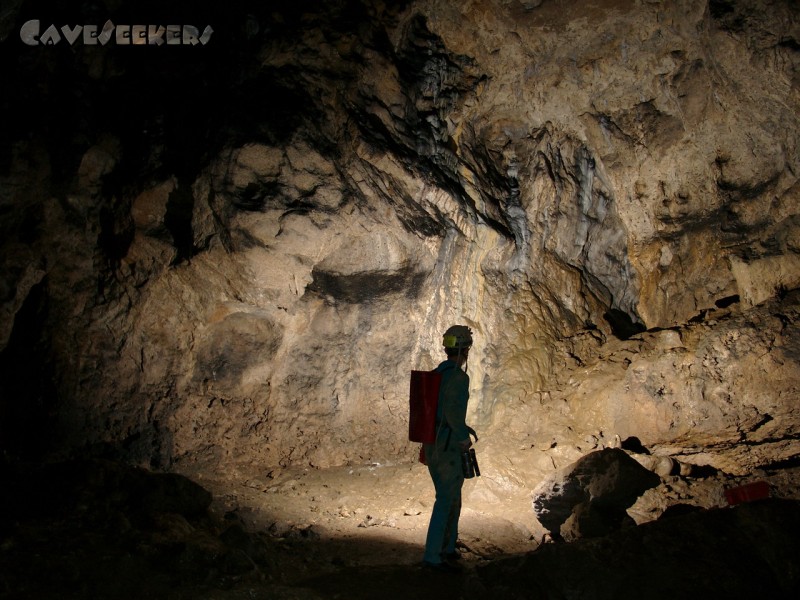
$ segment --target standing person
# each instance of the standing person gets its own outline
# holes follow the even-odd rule
[[[423,566],[443,571],[458,571],[457,567],[448,562],[459,558],[456,548],[458,525],[461,509],[461,492],[464,480],[461,463],[461,453],[471,447],[470,429],[465,422],[469,393],[469,377],[464,370],[472,343],[471,329],[463,325],[456,325],[449,328],[443,336],[443,344],[447,359],[435,369],[442,374],[438,403],[435,443],[424,445],[424,452],[436,495],[427,534]]]

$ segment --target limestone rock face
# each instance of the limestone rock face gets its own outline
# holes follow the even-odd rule
[[[0,422],[4,451],[120,454],[132,462],[168,469],[196,463],[234,475],[238,469],[415,459],[407,434],[409,371],[433,367],[441,358],[440,335],[454,321],[472,326],[470,423],[481,433],[481,466],[497,474],[486,493],[532,488],[544,475],[622,437],[637,436],[656,455],[739,474],[798,455],[798,285],[800,281],[799,140],[800,24],[793,2],[758,0],[719,2],[551,2],[418,0],[393,3],[345,0],[325,3],[280,2],[246,10],[236,2],[208,13],[195,9],[221,32],[204,48],[163,49],[166,59],[87,46],[31,48],[6,35],[8,83],[1,94],[8,113],[39,117],[11,122],[1,141]],[[9,11],[0,31],[17,31],[26,15]]]
[[[569,388],[572,409],[585,424],[592,422],[601,430],[614,431],[623,438],[633,434],[647,441],[647,446],[661,456],[672,456],[684,463],[713,466],[728,473],[742,474],[779,457],[789,458],[800,450],[792,436],[775,435],[776,422],[793,423],[796,418],[792,405],[800,387],[800,374],[797,359],[798,294],[793,292],[781,300],[772,300],[741,314],[732,314],[727,310],[709,311],[703,319],[679,328],[643,333],[623,342],[613,342],[604,346],[602,364],[592,358],[585,363],[579,358],[584,340],[571,347],[573,359],[581,363],[580,371],[590,376],[581,382],[561,381],[559,394]],[[678,394],[682,400],[676,402],[674,394]]]

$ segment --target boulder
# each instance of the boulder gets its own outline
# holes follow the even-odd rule
[[[606,448],[589,454],[546,478],[534,489],[532,505],[537,518],[543,527],[549,530],[554,539],[572,539],[601,536],[620,528],[630,520],[625,511],[648,489],[660,484],[659,476],[642,466],[622,449]]]

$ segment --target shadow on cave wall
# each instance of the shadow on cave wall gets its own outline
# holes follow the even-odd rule
[[[52,445],[54,432],[52,414],[57,407],[56,377],[51,355],[51,341],[46,327],[47,301],[47,280],[33,286],[17,314],[8,343],[0,354],[0,452],[24,456],[31,460],[43,456]]]
[[[7,121],[0,149],[0,172],[7,172],[13,156],[13,142],[38,138],[44,143],[53,165],[53,186],[64,185],[74,176],[83,153],[103,135],[116,135],[125,151],[120,166],[108,182],[109,187],[138,186],[173,175],[192,180],[225,145],[236,146],[253,142],[283,146],[302,124],[310,124],[308,132],[318,131],[319,108],[305,87],[309,84],[298,66],[275,67],[264,64],[260,53],[266,41],[275,47],[289,46],[300,38],[300,30],[319,26],[328,38],[346,33],[363,35],[365,43],[379,43],[380,31],[368,29],[373,16],[359,0],[344,0],[323,5],[311,0],[275,0],[261,4],[237,0],[214,4],[183,1],[165,3],[160,1],[63,3],[56,0],[23,0],[10,28],[11,34],[0,43],[0,67],[5,75],[0,104],[4,114],[15,116]],[[64,39],[55,46],[28,46],[19,42],[21,25],[31,19],[40,19],[43,29],[50,25],[102,24],[109,19],[116,24],[180,24],[213,27],[214,33],[207,45],[167,47],[69,44]],[[393,2],[392,11],[400,11],[408,2]],[[316,147],[325,149],[323,138]]]

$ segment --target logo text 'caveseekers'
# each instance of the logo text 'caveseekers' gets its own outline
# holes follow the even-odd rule
[[[213,32],[212,26],[206,26],[202,33],[193,25],[116,25],[109,19],[99,31],[97,25],[64,25],[59,28],[52,24],[42,32],[40,20],[29,20],[20,28],[20,37],[25,44],[33,46],[42,45],[56,45],[64,39],[71,46],[81,38],[84,45],[106,45],[112,40],[118,45],[188,45],[207,44]]]

